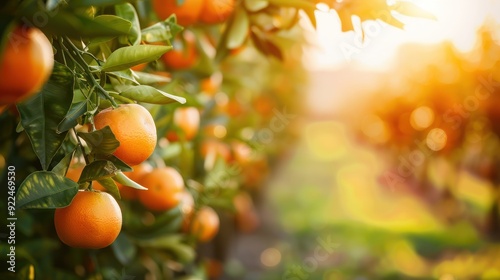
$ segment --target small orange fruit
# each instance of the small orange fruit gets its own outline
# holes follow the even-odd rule
[[[116,138],[121,144],[113,154],[126,163],[131,166],[138,165],[147,159],[153,152],[156,146],[157,136],[155,124],[152,116],[145,108],[137,104],[123,104],[116,108],[110,108],[103,110],[93,117],[97,130],[109,126]]]
[[[205,0],[199,20],[204,23],[211,24],[221,23],[226,21],[231,15],[235,9],[235,0]]]
[[[115,199],[109,194],[104,192],[84,191],[78,191],[70,205],[63,208],[59,208],[55,210],[54,221],[57,234],[62,242],[71,247],[79,248],[98,249],[109,246],[117,237],[121,229],[122,223],[122,214],[119,206]]]
[[[181,201],[180,204],[180,208],[184,216],[185,215],[189,215],[193,212],[194,208],[194,203],[195,205],[194,199],[190,192],[186,190],[185,189],[182,193]]]
[[[164,167],[156,169],[149,173],[148,173],[141,177],[138,183],[147,188],[149,190],[138,191],[139,201],[148,209],[154,211],[164,211],[175,207],[181,202],[184,185],[183,179],[179,172],[173,168],[169,167]]]
[[[184,222],[183,226],[183,230],[190,233],[196,237],[198,241],[202,242],[206,242],[211,240],[218,232],[220,224],[219,218],[216,212],[211,208],[207,206],[204,206],[197,212],[192,216],[187,216]]]
[[[141,177],[145,175],[153,170],[152,166],[146,163],[141,163],[141,164],[133,167],[133,171],[125,172],[123,173],[127,176],[132,180],[136,182],[140,181]],[[143,190],[138,190],[134,188],[125,186],[124,186],[120,184],[118,186],[120,193],[122,199],[129,200],[134,200],[138,198],[138,192],[142,191]]]
[[[238,230],[245,233],[254,231],[260,224],[260,220],[251,197],[245,192],[241,192],[234,197],[233,201],[235,209],[235,220]]]
[[[43,32],[36,28],[24,28],[18,25],[8,37],[6,46],[2,54],[0,54],[0,105],[17,103],[23,101],[38,92],[49,78],[54,64],[54,56],[51,44]]]
[[[219,72],[215,73],[209,77],[202,80],[201,79],[200,85],[200,89],[202,93],[208,96],[213,97],[219,90],[222,83],[223,78],[222,73]]]
[[[194,138],[197,133],[199,129],[200,121],[200,114],[197,108],[193,107],[181,107],[174,110],[173,122],[174,126],[175,126],[181,130],[183,134],[182,138],[188,141]],[[168,131],[166,137],[170,141],[178,141],[180,137],[173,131]]]
[[[143,63],[135,65],[130,68],[131,69],[135,71],[141,71],[145,69],[147,65],[147,63]]]
[[[186,31],[182,33],[184,37],[185,45],[182,40],[176,37],[173,42],[173,49],[165,53],[161,58],[165,65],[174,70],[183,70],[188,69],[192,67],[197,63],[198,59],[198,55],[195,42],[195,36],[191,33]]]
[[[212,156],[219,157],[223,158],[228,163],[231,159],[231,152],[229,146],[223,142],[215,140],[206,140],[202,143],[201,148],[201,155],[205,158],[209,156],[212,157]]]
[[[177,0],[153,0],[153,8],[160,20],[164,20],[173,14],[175,14],[179,24],[185,26],[190,25],[196,23],[201,12],[203,5],[203,0],[185,0],[181,5],[177,5]]]

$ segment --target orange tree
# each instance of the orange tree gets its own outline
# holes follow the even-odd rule
[[[298,23],[301,9],[314,26],[317,1],[300,0],[228,1],[165,0],[161,1],[87,0],[60,1],[11,0],[0,3],[0,138],[0,183],[7,187],[2,193],[2,222],[14,217],[17,221],[1,244],[2,262],[10,265],[0,275],[22,279],[115,279],[131,275],[142,278],[147,275],[163,279],[204,273],[195,254],[198,241],[207,242],[232,221],[235,196],[246,192],[256,197],[273,159],[279,159],[294,134],[293,113],[297,114],[305,80],[301,62],[302,31]],[[429,16],[407,4],[389,6],[385,1],[344,1],[329,4],[339,12],[345,31],[352,30],[351,15],[356,14],[363,20],[378,18],[394,25],[401,23],[392,16],[392,9],[408,15]],[[183,122],[176,115],[184,106],[195,107],[200,113],[200,120]],[[68,174],[79,164],[81,168],[76,176]],[[237,223],[245,226],[239,213]],[[224,254],[215,256],[223,261]],[[167,140],[169,134],[178,136]]]

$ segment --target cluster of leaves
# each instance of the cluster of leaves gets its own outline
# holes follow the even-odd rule
[[[193,263],[195,240],[179,232],[182,221],[181,209],[176,208],[164,213],[151,213],[135,202],[120,201],[124,218],[122,233],[110,248],[98,251],[76,250],[60,245],[53,228],[52,209],[68,205],[79,188],[86,188],[92,180],[99,182],[115,197],[121,197],[115,182],[136,188],[142,188],[122,174],[132,168],[112,155],[119,144],[110,129],[94,130],[93,115],[100,110],[121,103],[139,102],[151,112],[157,125],[159,144],[150,161],[152,165],[166,164],[178,168],[195,200],[196,207],[208,205],[225,212],[232,209],[232,198],[242,185],[257,193],[267,171],[269,158],[279,158],[290,139],[289,134],[294,128],[288,113],[300,105],[304,73],[301,67],[300,50],[302,34],[297,24],[302,10],[315,27],[316,1],[297,0],[291,1],[276,0],[240,1],[232,17],[222,26],[194,26],[189,28],[196,36],[199,61],[191,70],[170,72],[171,79],[154,72],[167,69],[157,59],[172,49],[171,42],[183,28],[177,24],[174,15],[166,20],[151,24],[155,17],[148,1],[100,0],[33,0],[13,1],[0,3],[0,48],[6,44],[7,35],[16,24],[38,27],[50,38],[55,52],[55,66],[50,79],[35,97],[0,114],[0,122],[2,129],[0,154],[7,164],[16,168],[16,180],[20,182],[17,194],[17,207],[45,210],[18,210],[18,276],[29,275],[34,268],[36,276],[66,279],[100,276],[110,280],[124,274],[139,275],[151,274],[159,278],[199,273],[198,267]],[[203,109],[201,131],[194,140],[163,145],[165,132],[173,130],[172,112],[183,103]],[[245,143],[255,150],[251,160],[240,165],[222,160],[206,160],[199,154],[205,138],[213,138],[225,144],[235,140]],[[341,6],[331,6],[340,13],[356,14],[363,19],[370,19],[371,12],[388,7],[381,2],[378,6],[369,1],[343,1]],[[87,164],[78,182],[64,178],[72,159],[84,155]],[[205,79],[217,74],[223,76],[223,84],[214,96],[203,95],[200,84]],[[129,68],[148,62],[147,71],[134,71]],[[209,131],[213,127],[225,128],[226,133],[212,135]],[[244,54],[234,56],[230,51],[244,47]],[[344,30],[349,30],[350,18],[345,20],[343,19]],[[90,132],[77,130],[82,125],[91,127]],[[2,253],[9,248],[2,243]],[[271,132],[272,139],[262,138]],[[263,54],[276,58],[268,60]],[[0,181],[6,181],[3,172]],[[368,12],[360,7],[370,7]]]

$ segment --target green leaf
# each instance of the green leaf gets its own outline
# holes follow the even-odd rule
[[[133,74],[138,82],[143,85],[153,84],[162,83],[167,83],[171,81],[171,79],[164,76],[149,73],[143,72],[142,71],[136,72],[134,70]]]
[[[95,154],[104,154],[109,155],[114,153],[120,144],[116,139],[112,131],[108,125],[102,129],[87,133],[83,132],[78,132],[78,136],[85,140],[91,149],[91,152]]]
[[[78,183],[81,184],[85,182],[98,180],[111,177],[115,175],[119,171],[112,162],[104,160],[97,160],[85,166],[79,179]]]
[[[97,156],[96,154],[96,159],[105,160],[109,161],[114,164],[115,167],[119,170],[123,172],[127,172],[132,171],[134,170],[128,165],[115,156],[113,155],[106,155],[104,156],[100,154],[98,154]]]
[[[234,49],[241,46],[245,41],[248,35],[249,25],[250,27],[250,22],[247,14],[242,7],[236,10],[234,19],[229,27],[230,29],[227,37],[226,46],[229,49]]]
[[[133,34],[133,26],[131,22],[126,19],[122,18],[118,16],[110,15],[99,15],[94,18],[94,22],[107,26],[112,29],[116,31],[116,34],[128,34],[132,32]]]
[[[156,88],[146,85],[132,86],[134,85],[120,85],[116,86],[116,90],[120,92],[123,96],[137,101],[142,102],[154,104],[168,104],[176,101],[182,104],[186,102],[185,98],[170,94],[162,91]]]
[[[131,23],[131,28],[128,36],[127,37],[127,42],[123,43],[129,43],[133,45],[138,45],[141,41],[141,32],[139,19],[136,11],[133,5],[129,3],[125,3],[115,6],[115,11],[118,17],[125,19]]]
[[[65,65],[55,62],[53,71],[49,80],[44,86],[40,93],[26,101],[17,105],[17,107],[21,115],[21,122],[31,142],[34,151],[38,157],[44,170],[48,168],[52,159],[64,140],[67,133],[58,133],[58,125],[65,117],[71,105],[74,81],[72,73]]]
[[[269,0],[269,3],[273,5],[284,7],[292,7],[303,10],[305,12],[309,19],[312,25],[316,28],[316,22],[315,13],[316,9],[315,4],[309,1],[305,0]]]
[[[169,44],[172,39],[181,31],[184,29],[176,23],[175,18],[172,16],[162,22],[159,22],[152,25],[143,29],[141,33],[142,37],[142,41],[149,43],[162,42]]]
[[[73,152],[66,154],[62,160],[52,169],[52,173],[53,172],[61,176],[65,176],[65,175],[70,164],[72,158],[74,154],[74,150]]]
[[[80,14],[70,12],[63,10],[59,10],[55,15],[48,20],[46,25],[42,29],[48,33],[61,36],[68,36],[77,39],[81,39],[81,37],[90,38],[108,36],[113,36],[128,35],[128,28],[125,32],[121,23],[118,28],[108,25],[108,21],[100,22],[101,19],[96,20]],[[36,14],[36,10],[31,12]]]
[[[16,206],[20,208],[50,209],[68,206],[71,202],[73,198],[77,193],[78,189],[78,184],[69,179],[50,171],[38,171],[30,174],[21,184],[16,195]]]
[[[137,244],[142,247],[148,247],[155,248],[164,249],[172,253],[180,262],[187,263],[193,260],[195,256],[195,253],[193,248],[183,243],[182,242],[183,236],[178,234],[176,235],[171,235],[163,236],[158,238],[143,240],[137,240]]]
[[[119,4],[127,2],[127,0],[72,0],[68,2],[71,7],[81,7],[100,6],[107,6]]]
[[[115,176],[112,178],[116,181],[121,184],[125,186],[130,187],[141,190],[146,190],[148,189],[135,182],[129,178],[124,174],[120,171],[118,172],[116,172]]]
[[[124,83],[128,84],[132,83],[135,84],[139,84],[137,80],[135,79],[133,70],[129,69],[125,69],[125,70],[109,72],[108,75],[117,79],[119,81],[114,84],[124,84]],[[112,83],[114,82],[116,81],[112,81]]]
[[[283,54],[280,48],[266,37],[266,36],[262,34],[257,30],[252,30],[252,32],[250,33],[252,41],[257,49],[261,52],[267,55],[271,55],[280,60],[284,60]]]
[[[132,262],[134,259],[136,255],[137,251],[137,249],[130,238],[122,231],[118,236],[116,240],[111,244],[111,247],[115,256],[122,265],[126,265]]]
[[[114,197],[117,199],[121,199],[121,196],[118,187],[115,183],[113,179],[109,178],[101,178],[103,179],[98,179],[97,182],[101,184],[106,190],[109,193]]]
[[[51,11],[58,7],[60,4],[66,2],[63,0],[47,0],[46,5],[46,9],[49,11]]]
[[[392,9],[397,12],[407,16],[424,18],[429,19],[435,20],[437,19],[434,14],[430,13],[429,11],[425,10],[422,8],[413,3],[404,1],[400,1],[395,4],[395,5],[391,6]]]
[[[3,53],[3,50],[6,45],[8,41],[10,32],[12,31],[15,26],[15,22],[14,20],[15,18],[13,16],[7,15],[2,14],[2,16],[0,16],[0,53]]]
[[[85,114],[87,110],[87,101],[80,101],[82,102],[72,103],[70,108],[68,112],[61,122],[58,124],[57,131],[59,133],[65,132],[74,127],[78,124],[78,118]]]
[[[108,72],[124,70],[136,65],[143,63],[154,61],[159,59],[163,54],[172,49],[172,46],[145,45],[139,45],[133,46],[123,47],[116,50],[110,55],[105,63],[102,67],[102,71]]]
[[[245,8],[252,12],[256,12],[268,7],[269,3],[269,1],[267,0],[244,0],[244,2]]]

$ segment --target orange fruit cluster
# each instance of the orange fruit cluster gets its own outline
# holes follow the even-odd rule
[[[177,5],[177,0],[153,0],[153,8],[160,19],[164,20],[173,14],[176,15],[178,23],[185,26],[197,23],[213,24],[225,22],[231,15],[235,8],[235,0],[185,0],[181,5]]]

